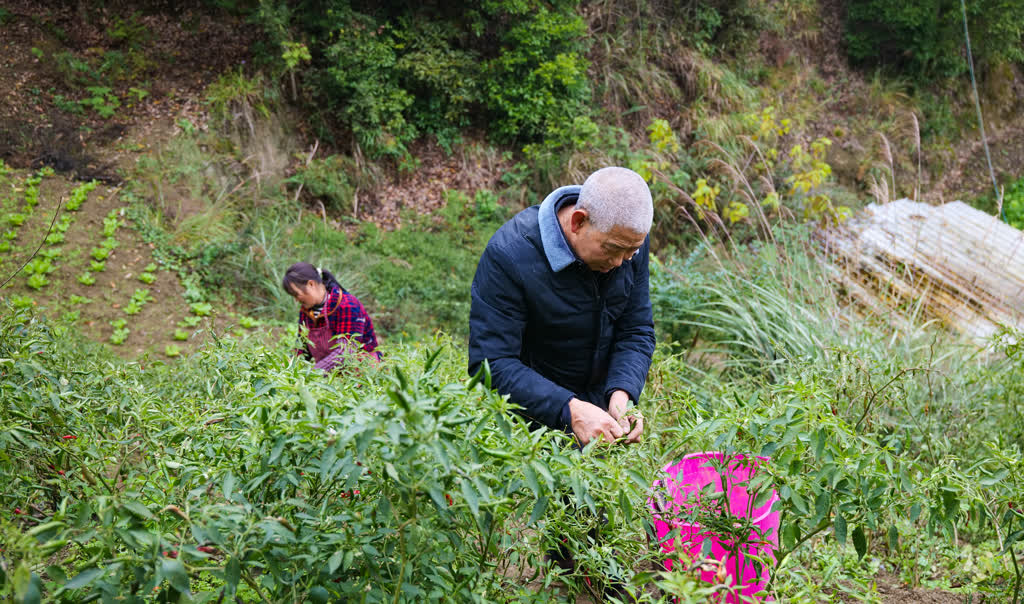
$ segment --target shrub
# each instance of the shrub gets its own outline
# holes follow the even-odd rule
[[[427,21],[416,7],[393,3],[374,7],[335,2],[328,11],[308,7],[292,8],[282,3],[263,3],[256,17],[271,39],[265,54],[281,73],[294,77],[298,65],[292,52],[299,40],[310,56],[310,63],[300,73],[307,99],[321,123],[351,132],[360,146],[372,156],[405,157],[409,143],[423,134],[434,134],[445,144],[450,144],[459,129],[472,125],[480,126],[502,140],[526,143],[554,137],[557,128],[589,114],[586,52],[588,44],[585,25],[571,2],[543,3],[532,1],[450,5]]]
[[[338,212],[350,213],[354,210],[353,199],[355,188],[351,183],[347,172],[352,169],[351,160],[342,156],[335,155],[322,159],[313,159],[306,165],[299,167],[294,175],[286,181],[293,184],[302,185],[309,194],[315,197],[325,199],[325,208]]]
[[[905,72],[925,82],[934,77],[954,77],[968,70],[964,54],[964,33],[960,3],[954,0],[912,0],[896,3],[879,0],[854,0],[847,4],[846,27],[847,51],[852,59],[863,64],[886,65]],[[1003,61],[1024,62],[1024,31],[1018,26],[1024,19],[1024,4],[994,0],[983,0],[967,4],[973,54],[980,68]]]

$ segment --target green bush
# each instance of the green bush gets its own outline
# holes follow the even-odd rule
[[[1003,192],[1003,211],[1006,222],[1017,229],[1024,230],[1024,177],[1008,185]]]
[[[960,2],[956,0],[911,0],[895,3],[884,0],[855,0],[847,3],[846,26],[847,52],[858,63],[888,66],[909,74],[924,82],[936,77],[954,77],[968,71],[964,48],[965,43]],[[968,18],[973,55],[978,66],[982,68],[1004,61],[1024,62],[1024,30],[1019,26],[1024,19],[1024,4],[999,0],[982,0],[967,3]]]
[[[353,169],[352,160],[343,156],[333,155],[323,159],[313,159],[307,164],[298,168],[296,172],[287,182],[302,185],[309,194],[315,197],[324,199],[326,208],[334,212],[351,213],[354,209],[353,205],[355,190],[348,176],[348,171]]]
[[[491,192],[479,191],[473,199],[458,191],[448,191],[447,204],[438,217],[413,217],[401,228],[392,232],[384,232],[366,224],[353,243],[375,263],[367,273],[366,288],[376,303],[383,329],[394,332],[421,335],[438,329],[461,336],[467,335],[470,298],[469,290],[479,257],[490,237],[505,220],[504,210]]]
[[[586,27],[571,2],[542,3],[527,1],[453,5],[425,20],[418,7],[400,3],[374,5],[336,1],[323,6],[290,8],[281,2],[265,2],[255,17],[269,35],[270,42],[264,53],[281,74],[299,72],[305,99],[321,124],[331,129],[348,131],[371,156],[405,157],[409,143],[427,133],[449,146],[464,126],[480,126],[501,141],[527,143],[555,137],[557,128],[588,116],[587,47]],[[308,65],[300,67],[286,57],[297,41],[303,40],[312,57]]]

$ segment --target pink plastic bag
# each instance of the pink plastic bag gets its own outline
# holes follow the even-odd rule
[[[655,531],[664,553],[668,554],[664,564],[668,571],[681,558],[675,555],[675,538],[664,539],[674,528],[678,528],[681,547],[691,561],[703,560],[702,547],[706,538],[711,540],[710,557],[724,565],[728,575],[724,582],[731,586],[737,586],[742,598],[733,593],[727,595],[725,602],[753,601],[753,595],[763,590],[768,581],[768,570],[747,557],[754,555],[769,560],[774,560],[774,551],[778,543],[779,512],[770,508],[779,499],[774,489],[766,502],[752,509],[751,496],[742,485],[756,474],[758,463],[768,461],[763,457],[749,457],[739,454],[733,455],[724,468],[725,456],[718,452],[703,452],[687,455],[678,462],[665,467],[666,478],[654,481],[654,493],[648,502],[653,514]],[[713,492],[722,492],[722,478],[715,467],[723,467],[729,510],[732,515],[751,519],[754,526],[746,543],[740,544],[738,560],[734,558],[732,544],[704,532],[699,524],[689,521],[688,511],[697,504],[702,489],[710,483],[714,483]],[[701,579],[711,583],[719,583],[715,570],[702,570]]]

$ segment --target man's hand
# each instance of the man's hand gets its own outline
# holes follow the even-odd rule
[[[571,418],[571,428],[582,446],[586,446],[593,438],[603,438],[606,442],[611,443],[625,434],[621,425],[609,413],[590,403],[573,397],[569,403]]]
[[[628,432],[627,439],[627,443],[634,443],[638,442],[643,432],[644,422],[644,418],[636,409],[628,410],[629,394],[622,390],[615,390],[610,397],[608,413],[620,426],[624,433]],[[635,423],[631,430],[630,421],[631,417]]]

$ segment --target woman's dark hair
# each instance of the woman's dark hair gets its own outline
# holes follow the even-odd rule
[[[307,283],[311,280],[315,282],[324,284],[328,289],[337,288],[342,291],[345,291],[335,277],[329,271],[318,268],[309,263],[303,262],[298,262],[288,268],[282,280],[282,286],[287,293],[292,294],[301,288],[305,288]]]

